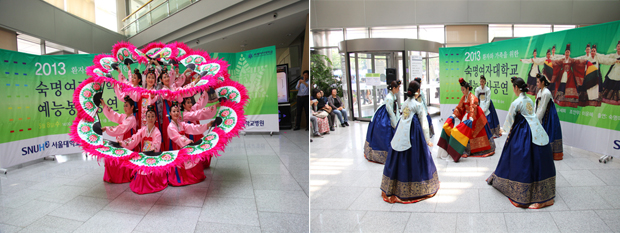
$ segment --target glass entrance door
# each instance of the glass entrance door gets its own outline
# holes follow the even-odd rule
[[[403,69],[404,65],[402,58],[402,52],[377,52],[367,53],[359,52],[357,53],[349,53],[350,80],[352,101],[352,106],[353,118],[357,120],[370,121],[375,111],[383,104],[388,92],[386,80],[386,68],[393,68],[397,69],[397,79],[402,80]],[[375,76],[379,77],[379,83],[373,83],[371,79],[376,79]]]

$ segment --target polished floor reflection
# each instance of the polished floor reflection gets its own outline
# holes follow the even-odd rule
[[[308,132],[286,130],[277,135],[250,134],[233,139],[223,154],[212,162],[211,168],[205,169],[207,179],[199,184],[182,187],[170,187],[158,193],[142,195],[135,194],[129,188],[129,184],[111,184],[103,182],[103,164],[79,154],[58,156],[56,161],[42,160],[17,168],[10,169],[8,175],[0,177],[0,232],[215,232],[308,232],[308,200]]]
[[[598,231],[620,233],[620,159],[606,164],[599,163],[598,159],[601,155],[568,146],[564,146],[564,160],[555,162],[557,172],[555,205],[537,210],[515,208],[504,195],[492,187],[486,184],[485,180],[494,170],[498,162],[506,137],[496,139],[497,148],[496,155],[486,158],[465,158],[458,163],[436,160],[437,146],[432,147],[433,158],[438,170],[441,187],[437,195],[430,199],[414,204],[390,204],[382,200],[380,188],[383,165],[368,162],[363,156],[363,149],[368,123],[350,122],[351,127],[339,128],[322,138],[314,138],[311,144],[310,165],[311,226],[312,232],[591,232]],[[438,117],[434,117],[433,121],[436,131],[439,124]],[[439,137],[438,132],[433,140],[435,146]]]

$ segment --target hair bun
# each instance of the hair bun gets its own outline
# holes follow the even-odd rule
[[[459,83],[461,83],[461,84],[465,82],[466,81],[462,78],[459,78]]]

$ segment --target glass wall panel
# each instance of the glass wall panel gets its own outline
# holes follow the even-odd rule
[[[498,37],[513,37],[512,25],[510,24],[489,24],[488,27],[488,34],[489,38],[488,41],[491,42],[493,41],[493,38]]]
[[[413,26],[411,27],[377,27],[371,28],[371,38],[400,38],[417,39],[417,26]]]
[[[575,25],[554,25],[553,31],[555,32],[557,31],[561,31],[571,29],[573,29],[577,26]]]
[[[342,29],[337,29],[333,30],[316,30],[312,32],[313,39],[312,37],[312,39],[313,43],[311,43],[311,47],[337,47],[339,43],[339,42],[344,40],[344,36],[343,31]]]
[[[446,28],[446,42],[448,46],[466,46],[488,43],[488,25],[447,25]]]
[[[344,39],[348,40],[364,38],[369,38],[368,31],[368,29],[366,28],[347,28],[346,31],[346,38]]]
[[[438,42],[439,43],[445,44],[445,32],[444,25],[420,25],[419,28],[419,39],[421,39]]]
[[[524,24],[526,25],[520,24],[515,24],[514,27],[514,37],[522,37],[538,35],[552,32],[551,29],[551,25],[536,25]]]

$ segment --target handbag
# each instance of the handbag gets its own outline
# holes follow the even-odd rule
[[[321,111],[317,112],[314,112],[313,115],[318,118],[324,118],[328,116],[329,114],[325,111]]]

